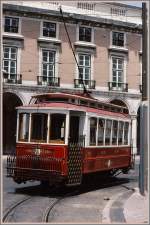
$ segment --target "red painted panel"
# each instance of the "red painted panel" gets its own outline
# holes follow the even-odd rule
[[[41,151],[40,156],[42,158],[49,158],[62,159],[61,166],[62,170],[62,174],[65,175],[67,174],[67,146],[55,145],[38,144],[22,143],[17,143],[16,150],[16,155],[19,156],[29,155],[30,156],[35,156],[35,150],[36,148],[40,148]]]
[[[121,168],[130,166],[131,158],[131,148],[129,147],[112,147],[108,148],[88,148],[84,149],[83,158],[84,158],[83,167],[83,173],[95,172],[98,171],[109,170],[113,168]]]

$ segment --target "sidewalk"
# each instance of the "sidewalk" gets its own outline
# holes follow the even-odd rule
[[[134,193],[128,198],[124,205],[124,209],[123,211],[126,222],[126,223],[130,223],[139,224],[149,223],[149,197],[147,193],[145,196],[143,196],[139,193],[139,189],[137,188],[136,188]]]

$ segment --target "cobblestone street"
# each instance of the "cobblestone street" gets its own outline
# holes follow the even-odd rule
[[[137,157],[136,163],[135,170],[131,170],[129,175],[120,175],[116,178],[107,179],[103,181],[96,178],[92,180],[92,176],[89,180],[84,180],[82,186],[75,188],[64,188],[52,189],[45,187],[41,186],[39,182],[29,182],[20,185],[13,182],[12,179],[6,177],[6,172],[4,168],[4,180],[3,187],[4,191],[3,198],[3,213],[4,222],[17,222],[21,223],[25,222],[29,223],[34,222],[46,222],[46,221],[54,223],[54,222],[61,223],[79,223],[77,222],[89,223],[126,222],[126,220],[123,211],[123,207],[126,200],[133,194],[133,190],[137,187],[138,171],[138,166],[139,160]],[[7,213],[10,208],[11,212]],[[4,160],[4,167],[5,165],[5,158]],[[19,202],[19,205],[15,204]]]

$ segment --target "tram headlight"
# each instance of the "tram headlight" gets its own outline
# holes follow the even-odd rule
[[[34,154],[38,156],[40,155],[41,151],[41,149],[40,148],[36,148],[35,150],[34,148]]]

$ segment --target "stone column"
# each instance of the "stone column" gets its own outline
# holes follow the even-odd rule
[[[132,119],[131,128],[131,141],[133,149],[133,154],[137,154],[137,115],[131,115],[131,121]]]

